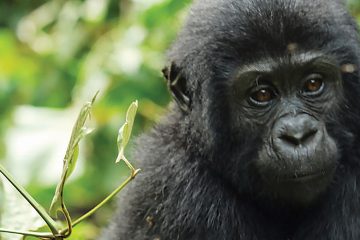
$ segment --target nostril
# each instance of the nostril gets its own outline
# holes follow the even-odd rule
[[[289,144],[294,145],[296,146],[301,144],[300,140],[292,136],[284,135],[280,136],[279,138],[282,140],[287,143],[291,143]]]
[[[306,143],[305,142],[312,139],[316,134],[318,130],[316,129],[314,130],[312,130],[305,134],[304,135],[301,140],[302,143]]]
[[[318,130],[316,129],[304,133],[288,134],[284,134],[279,137],[282,140],[292,145],[298,146],[299,145],[306,144],[306,142],[309,142],[316,134]]]

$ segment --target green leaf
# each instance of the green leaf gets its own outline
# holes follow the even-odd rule
[[[37,229],[40,227],[45,225],[44,221],[33,208],[19,193],[3,176],[0,176],[0,185],[3,179],[3,202],[0,203],[4,205],[1,212],[1,227],[8,229],[14,229],[20,231],[26,231],[30,229]],[[24,236],[11,234],[4,233],[0,233],[0,239],[5,240],[20,240]],[[48,229],[48,227],[45,228]]]
[[[126,158],[124,154],[125,149],[129,141],[131,134],[133,126],[134,121],[138,107],[138,102],[137,100],[133,102],[132,102],[127,111],[125,124],[120,128],[118,136],[117,141],[119,152],[118,156],[116,160],[116,164],[122,160],[126,160]]]
[[[50,211],[50,215],[57,218],[57,213],[61,212],[65,215],[67,215],[67,210],[64,201],[63,196],[63,192],[65,183],[68,178],[72,173],[75,168],[78,159],[79,147],[79,143],[81,139],[92,132],[92,130],[87,128],[84,126],[86,121],[90,115],[91,109],[94,102],[96,98],[97,93],[92,100],[92,101],[87,103],[82,107],[72,131],[72,133],[66,152],[63,162],[63,170],[62,174],[61,179],[56,188],[55,194],[51,204]]]

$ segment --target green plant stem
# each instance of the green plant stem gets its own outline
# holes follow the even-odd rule
[[[73,230],[72,223],[72,222],[70,214],[67,209],[64,203],[61,204],[63,213],[67,223],[67,231],[63,233],[61,230],[61,235],[65,236],[64,237],[64,238],[68,238],[72,233],[72,228]]]
[[[92,215],[100,208],[113,198],[115,196],[128,184],[135,178],[138,173],[139,173],[140,169],[138,169],[133,172],[134,171],[132,171],[130,176],[117,188],[107,197],[101,202],[96,206],[88,212],[73,222],[72,223],[72,227],[74,227],[81,222]],[[66,229],[61,230],[61,234],[62,234],[68,231],[67,227]]]
[[[59,232],[56,227],[56,222],[52,219],[41,205],[24,189],[21,185],[16,182],[9,172],[0,164],[0,171],[1,173],[13,186],[24,198],[37,212],[39,215],[45,222],[50,229],[54,236],[58,236]]]
[[[122,159],[130,170],[131,172],[131,176],[129,177],[133,178],[131,180],[135,177],[139,170],[140,169],[136,170],[133,166],[130,162],[129,162],[125,156],[123,156]]]
[[[19,231],[6,229],[0,228],[0,232],[5,233],[17,234],[27,236],[29,236],[41,238],[47,238],[51,239],[55,237],[54,236],[51,232],[41,232],[23,231]]]

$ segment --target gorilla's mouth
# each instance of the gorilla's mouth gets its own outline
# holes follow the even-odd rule
[[[283,203],[287,203],[291,205],[306,206],[312,203],[323,193],[327,190],[332,181],[336,167],[335,165],[331,165],[326,167],[314,169],[308,169],[308,172],[304,169],[293,174],[290,174],[286,176],[278,176],[275,182],[270,180],[265,182],[265,187],[270,197],[277,201],[279,201]]]
[[[332,165],[327,168],[316,171],[306,172],[296,173],[291,176],[287,177],[288,178],[283,178],[284,181],[295,182],[305,182],[323,178],[326,178],[330,176],[334,173],[335,167],[335,165]]]

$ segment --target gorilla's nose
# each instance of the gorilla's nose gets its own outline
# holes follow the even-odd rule
[[[275,125],[275,130],[278,140],[283,146],[287,146],[298,147],[314,144],[318,141],[313,141],[317,138],[315,137],[320,134],[318,121],[309,115],[305,114],[303,114],[296,116],[287,116],[279,120]]]

